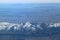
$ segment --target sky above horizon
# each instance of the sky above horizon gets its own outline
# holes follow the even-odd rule
[[[0,3],[60,3],[60,0],[0,0]]]

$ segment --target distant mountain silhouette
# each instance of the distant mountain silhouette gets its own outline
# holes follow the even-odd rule
[[[47,23],[36,24],[38,23],[34,24],[33,24],[29,22],[23,23],[25,24],[21,23],[19,24],[6,22],[0,22],[0,34],[4,33],[3,34],[9,33],[8,34],[12,33],[10,34],[21,34],[33,36],[46,36],[59,35],[60,33],[60,24],[58,23],[46,24]]]

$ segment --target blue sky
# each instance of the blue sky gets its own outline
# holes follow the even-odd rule
[[[0,3],[60,3],[60,0],[0,0]]]

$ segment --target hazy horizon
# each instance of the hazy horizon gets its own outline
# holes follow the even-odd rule
[[[0,3],[60,3],[60,0],[0,0]]]
[[[59,20],[60,20],[60,16],[59,15],[60,15],[60,13],[59,13],[60,11],[59,10],[60,10],[60,4],[58,3],[58,4],[55,3],[55,4],[53,3],[53,4],[48,4],[46,3],[46,4],[10,4],[10,5],[7,5],[7,4],[2,4],[0,5],[0,21],[3,21],[4,22],[5,21],[5,22],[15,22],[17,23],[21,21],[22,22],[30,21],[34,23],[39,22],[40,23],[40,22],[60,22]],[[59,19],[59,20],[58,19]],[[54,21],[53,21],[54,20]]]

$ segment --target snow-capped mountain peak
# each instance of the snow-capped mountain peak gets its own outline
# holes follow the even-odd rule
[[[25,27],[29,28],[32,24],[30,22],[26,22],[24,26]]]
[[[16,31],[21,30],[19,31],[24,30],[34,30],[35,32],[36,29],[40,29],[41,30],[46,29],[46,28],[45,29],[46,25],[45,23],[45,27],[41,26],[41,24],[33,24],[28,21],[29,22],[24,23],[26,24],[20,23],[21,24],[15,23],[4,22],[0,22],[0,30],[8,30],[6,31],[11,30],[15,30],[13,31],[18,30]],[[60,27],[60,23],[52,23],[54,24],[49,24],[47,27],[47,28],[56,27]]]

